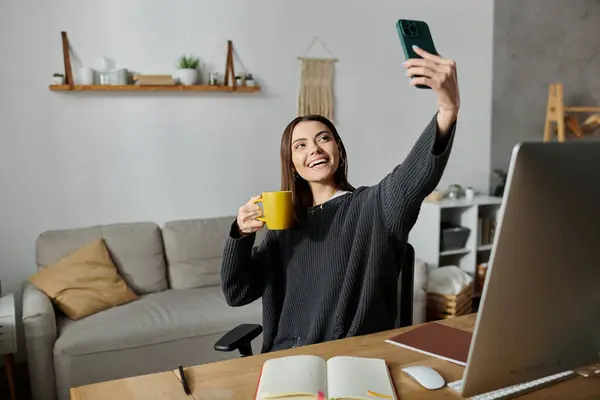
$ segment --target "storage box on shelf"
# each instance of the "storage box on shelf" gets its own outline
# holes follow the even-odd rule
[[[428,293],[427,304],[427,320],[431,321],[459,316],[468,314],[472,312],[472,307],[474,291],[474,283],[472,282],[456,295],[450,295],[439,293]]]
[[[469,236],[471,230],[467,227],[454,225],[446,222],[442,222],[441,225],[440,251],[442,254],[451,253],[455,251],[462,251],[466,246]]]

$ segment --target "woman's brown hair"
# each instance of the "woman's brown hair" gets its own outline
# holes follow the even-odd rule
[[[309,207],[313,206],[313,196],[308,182],[295,173],[291,152],[292,136],[293,131],[298,123],[306,121],[316,121],[321,123],[326,126],[333,136],[339,150],[339,160],[338,167],[334,175],[334,182],[339,190],[353,191],[354,187],[349,183],[347,178],[348,166],[348,159],[345,147],[333,123],[325,117],[320,115],[308,115],[297,117],[288,124],[283,133],[281,141],[281,191],[292,191],[295,216],[297,220],[303,215]]]

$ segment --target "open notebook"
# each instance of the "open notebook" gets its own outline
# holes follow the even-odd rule
[[[381,359],[344,356],[332,357],[327,361],[317,356],[309,355],[298,355],[271,359],[266,361],[263,366],[257,389],[256,400],[282,399],[287,400],[374,400],[389,399],[398,400],[392,380],[385,360]]]

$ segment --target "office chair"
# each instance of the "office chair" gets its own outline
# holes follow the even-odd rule
[[[405,254],[402,262],[402,266],[400,274],[399,295],[400,304],[398,317],[395,323],[396,327],[403,327],[412,325],[413,321],[414,268],[415,258],[415,252],[413,246],[407,243]],[[263,329],[260,324],[240,324],[225,334],[215,343],[214,348],[217,351],[231,351],[238,350],[242,357],[253,356],[251,342],[262,333]]]

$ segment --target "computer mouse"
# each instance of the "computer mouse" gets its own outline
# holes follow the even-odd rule
[[[443,377],[436,371],[430,367],[422,366],[411,366],[401,369],[418,383],[425,388],[430,390],[439,389],[445,386],[445,381]]]

